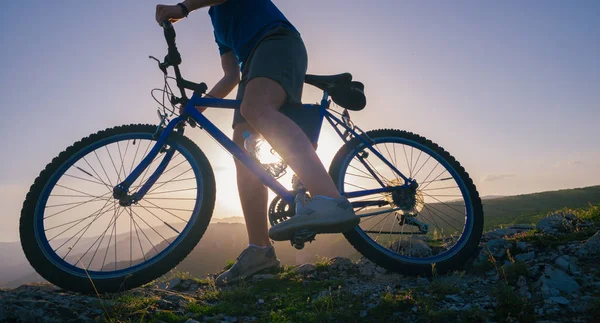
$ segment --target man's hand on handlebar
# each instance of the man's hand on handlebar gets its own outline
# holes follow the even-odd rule
[[[156,10],[156,20],[158,24],[162,26],[162,24],[165,20],[169,20],[172,23],[174,23],[184,18],[185,18],[185,14],[183,10],[180,6],[176,5],[157,5]]]

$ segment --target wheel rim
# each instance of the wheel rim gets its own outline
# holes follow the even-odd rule
[[[415,207],[410,210],[400,210],[396,213],[391,212],[369,217],[363,217],[355,232],[372,246],[387,256],[401,261],[419,264],[429,264],[444,261],[456,255],[465,245],[473,230],[474,214],[473,204],[466,184],[449,162],[432,149],[418,142],[402,137],[372,137],[374,148],[406,176],[415,179],[419,185],[417,192]],[[362,142],[351,151],[342,162],[337,185],[342,193],[352,191],[382,187],[372,176],[357,157],[367,148]],[[396,176],[376,155],[369,151],[365,163],[375,170],[378,177],[386,177],[381,181],[388,186],[402,185],[404,181]],[[431,226],[427,234],[413,234],[420,232],[415,225],[407,225],[409,216]],[[359,198],[352,198],[351,202],[363,200],[392,200],[389,193]],[[354,208],[358,215],[374,212],[376,208]],[[452,195],[459,195],[463,203],[457,208],[456,202],[449,201],[458,197]],[[454,212],[454,220],[439,217]],[[386,207],[391,208],[410,208],[403,204]],[[456,218],[462,218],[462,224],[457,223]],[[424,247],[424,242],[430,250]]]
[[[177,150],[164,172],[144,198],[136,206],[122,207],[112,197],[112,188],[135,168],[155,143],[150,133],[141,132],[121,134],[102,139],[75,153],[56,170],[42,190],[35,209],[34,222],[34,235],[46,258],[63,271],[82,277],[111,278],[126,276],[148,267],[167,256],[183,239],[196,221],[202,204],[203,183],[200,167],[187,149],[177,142],[168,142],[169,147]],[[131,187],[130,193],[144,183],[160,163],[165,154],[159,154],[147,169]],[[79,189],[71,185],[78,184],[85,183],[85,189]],[[66,216],[83,213],[74,220]],[[129,237],[129,244],[119,243]],[[160,241],[159,245],[150,240]]]

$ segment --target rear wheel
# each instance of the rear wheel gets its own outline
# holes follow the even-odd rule
[[[130,191],[135,192],[154,172],[170,148],[175,150],[173,157],[162,174],[143,199],[129,206],[123,206],[113,196],[113,187],[124,180],[154,146],[156,125],[129,125],[104,130],[85,138],[69,147],[45,167],[32,185],[22,208],[20,223],[21,243],[28,260],[38,273],[52,283],[62,288],[83,293],[100,292],[115,292],[137,287],[158,278],[182,261],[199,241],[209,224],[215,201],[215,182],[213,172],[206,157],[192,141],[176,132],[172,133],[163,149],[131,187]]]
[[[414,180],[417,185],[410,186],[387,165],[358,138],[352,139],[339,150],[333,160],[329,172],[341,193],[386,187],[393,188],[391,192],[349,199],[355,204],[355,212],[361,216],[361,223],[354,230],[344,233],[349,242],[366,257],[383,267],[396,272],[409,275],[431,274],[434,263],[436,272],[444,272],[461,267],[476,249],[481,237],[483,225],[483,213],[480,199],[475,186],[464,169],[450,154],[433,142],[410,132],[386,129],[366,132],[374,149],[407,177]]]

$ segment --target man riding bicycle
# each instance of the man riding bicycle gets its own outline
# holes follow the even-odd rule
[[[269,238],[277,241],[288,240],[300,229],[308,229],[318,233],[346,232],[356,226],[360,221],[347,199],[342,197],[318,157],[311,142],[299,126],[280,111],[284,107],[293,108],[300,103],[307,66],[307,52],[299,32],[270,0],[186,0],[176,5],[158,5],[156,9],[156,20],[160,25],[165,19],[175,23],[197,9],[208,6],[224,74],[207,95],[223,99],[238,85],[237,99],[242,101],[240,109],[235,111],[233,123],[233,141],[242,148],[244,143],[243,133],[247,131],[253,134],[260,133],[295,172],[312,197],[295,216],[268,229],[267,218],[267,189],[257,177],[236,159],[237,184],[249,238],[249,246],[241,254],[233,266],[217,278],[217,284],[230,283],[252,275],[262,270],[278,266],[279,262]],[[201,113],[206,107],[196,107]]]

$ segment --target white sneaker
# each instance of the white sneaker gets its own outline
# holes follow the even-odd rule
[[[352,206],[348,199],[344,197],[334,199],[318,196],[311,199],[301,208],[297,214],[289,219],[270,228],[269,233],[270,238],[277,241],[291,240],[296,232],[302,229],[307,229],[317,233],[336,233],[350,231],[360,223],[360,217],[355,214]]]
[[[242,252],[233,266],[228,270],[218,276],[214,282],[218,285],[225,285],[239,281],[240,279],[249,277],[263,270],[279,266],[280,262],[276,256],[273,246],[269,246],[268,248],[260,248],[252,246],[249,246]]]

